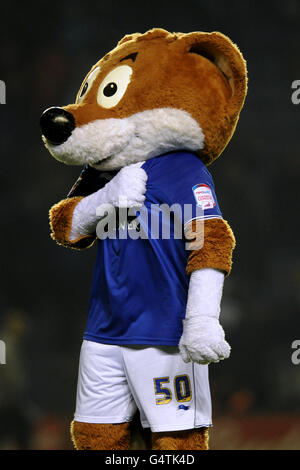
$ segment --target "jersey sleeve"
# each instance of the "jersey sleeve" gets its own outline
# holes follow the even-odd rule
[[[182,208],[183,217],[183,221],[185,228],[192,221],[196,220],[221,219],[222,215],[218,202],[212,177],[204,166],[197,171],[191,173],[185,182],[185,187],[179,191],[179,201],[178,201]]]
[[[232,254],[235,244],[234,235],[229,225],[223,218],[218,202],[214,183],[211,174],[197,156],[186,152],[161,157],[156,166],[154,160],[152,169],[149,165],[149,184],[151,189],[151,181],[158,186],[152,190],[157,193],[157,198],[176,208],[177,218],[181,216],[181,222],[184,226],[184,232],[187,242],[186,247],[190,252],[186,268],[187,273],[191,274],[194,270],[209,268],[219,269],[228,275],[231,269],[232,261]]]
[[[171,207],[176,205],[180,207],[182,216],[181,217],[184,225],[195,219],[203,219],[222,218],[222,214],[218,203],[213,180],[211,175],[207,168],[196,155],[188,152],[179,152],[157,158],[147,162],[143,166],[148,176],[146,197],[155,197],[153,202],[166,203]]]
[[[229,275],[232,265],[232,253],[235,246],[235,239],[232,231],[227,221],[224,220],[217,200],[214,182],[206,167],[197,175],[200,181],[193,186],[192,190],[195,201],[192,217],[185,221],[184,229],[187,242],[187,248],[190,252],[187,263],[186,270],[189,276],[193,271],[206,268],[211,268],[223,271],[225,275]]]

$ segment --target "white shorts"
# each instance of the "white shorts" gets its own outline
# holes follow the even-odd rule
[[[77,393],[76,410],[74,418],[78,422],[97,423],[121,423],[131,421],[138,407],[140,413],[141,423],[144,428],[150,428],[154,432],[162,432],[188,429],[211,426],[211,401],[208,376],[208,366],[183,362],[177,347],[163,346],[150,347],[146,346],[122,346],[102,344],[84,340],[81,349]]]

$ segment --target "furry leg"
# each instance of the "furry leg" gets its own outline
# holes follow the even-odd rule
[[[181,431],[170,432],[154,433],[152,435],[152,449],[155,450],[208,450],[208,441],[209,439],[208,428],[198,428],[194,429]]]
[[[128,450],[130,446],[130,438],[129,423],[115,424],[101,424],[85,423],[74,421],[71,424],[71,436],[75,449],[80,450]]]

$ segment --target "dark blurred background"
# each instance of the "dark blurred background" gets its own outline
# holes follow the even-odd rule
[[[300,0],[254,2],[250,0],[216,0],[156,1],[146,2],[111,0],[106,2],[65,0],[61,2],[41,0],[37,2],[2,2],[0,9],[0,78],[7,86],[7,104],[0,106],[1,200],[1,233],[0,338],[7,343],[7,365],[0,365],[0,449],[67,449],[71,447],[68,427],[74,411],[79,353],[87,316],[87,308],[95,257],[95,248],[82,252],[68,250],[55,244],[49,236],[48,209],[65,196],[81,169],[64,166],[53,159],[43,146],[39,128],[40,113],[47,107],[72,103],[84,77],[94,63],[115,46],[124,34],[160,27],[173,31],[221,31],[238,44],[248,62],[249,92],[236,133],[221,158],[210,167],[224,217],[230,222],[237,239],[232,275],[226,280],[222,306],[222,322],[232,349],[231,359],[210,367],[215,424],[211,436],[211,447],[218,449],[263,448],[300,449],[300,367],[291,363],[292,342],[300,337],[299,302],[300,267],[298,246],[299,142],[300,105],[293,105],[291,83],[300,78]],[[133,448],[142,448],[137,425]]]

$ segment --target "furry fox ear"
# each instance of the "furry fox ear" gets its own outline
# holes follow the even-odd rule
[[[193,53],[200,55],[211,61],[220,70],[227,80],[232,92],[232,96],[231,97],[237,106],[242,106],[247,92],[247,72],[246,63],[241,53],[236,45],[226,36],[218,32],[207,33],[199,32],[193,32],[195,33],[182,34],[179,41],[184,41],[186,52]]]

